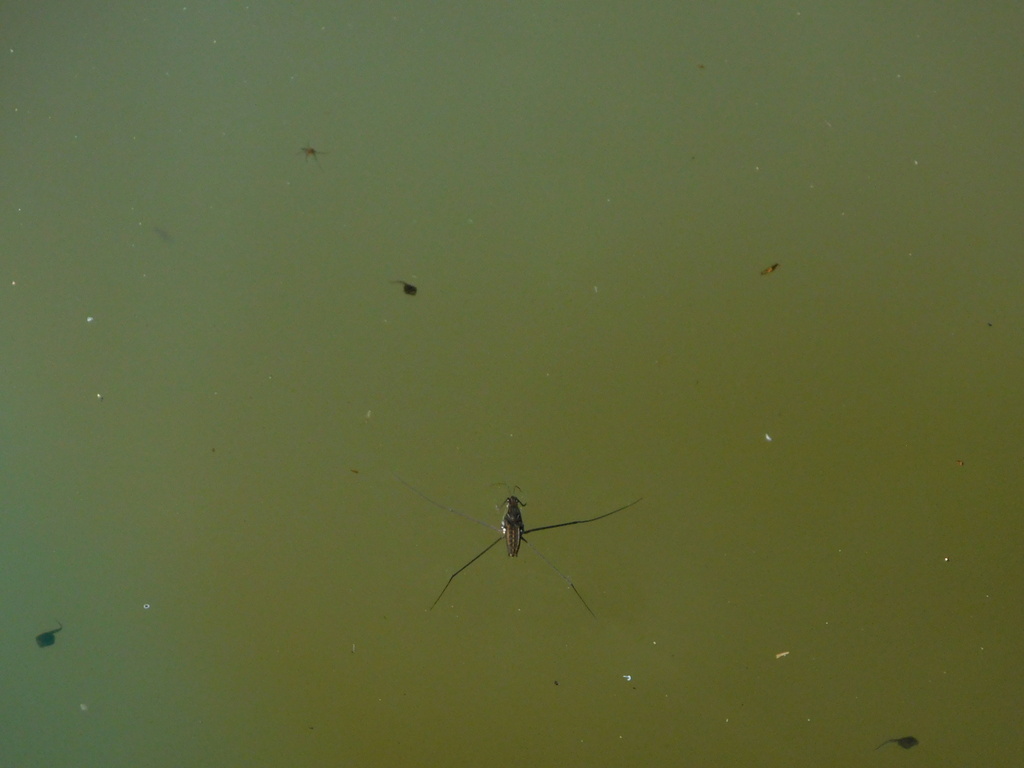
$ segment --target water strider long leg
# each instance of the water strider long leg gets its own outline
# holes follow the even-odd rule
[[[535,553],[559,575],[572,589],[590,614],[596,619],[596,615],[589,606],[576,587],[570,577],[565,574],[560,570],[538,549],[524,538],[520,540],[527,543]]]
[[[410,490],[424,501],[440,509],[451,512],[492,530],[502,530],[497,526],[483,521],[451,507],[446,507],[442,504],[435,501],[425,494],[419,488],[393,473],[395,479]],[[481,557],[499,542],[503,541],[506,537],[502,536],[486,546],[481,552],[451,575],[438,596],[430,605],[429,609],[433,610],[457,576]]]
[[[427,496],[415,487],[396,474],[392,474],[396,479],[419,496],[432,505],[455,514],[492,530],[500,530],[498,527],[460,511],[442,504],[434,500]]]
[[[498,537],[482,551],[452,574],[445,586],[430,607],[430,611],[437,604],[455,577],[471,565],[499,542],[504,540],[504,537]]]
[[[642,497],[628,504],[604,514],[592,518],[542,526],[532,528],[524,531],[524,534],[574,525],[592,522],[605,518],[629,508],[641,501]]]
[[[592,518],[536,527],[524,532],[522,541],[526,542],[537,555],[543,560],[571,587],[590,614],[596,619],[596,616],[576,587],[571,578],[558,569],[544,554],[525,538],[525,534],[529,533],[596,521],[612,515],[628,508],[641,501],[642,497],[628,504],[604,514]]]

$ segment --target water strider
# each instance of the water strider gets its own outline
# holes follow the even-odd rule
[[[442,590],[430,607],[435,607],[454,579],[499,542],[505,540],[508,557],[517,557],[521,543],[525,543],[567,583],[591,615],[596,617],[570,578],[561,571],[526,539],[525,534],[597,521],[622,511],[641,501],[642,497],[614,510],[595,517],[542,526],[526,529],[523,521],[521,509],[525,504],[513,493],[505,499],[501,524],[499,528],[450,507],[445,506],[428,497],[402,478],[395,475],[398,480],[415,493],[431,504],[501,533],[499,537],[452,574]]]

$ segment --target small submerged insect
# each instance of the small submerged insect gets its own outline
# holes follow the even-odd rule
[[[303,154],[307,162],[312,157],[319,166],[319,156],[330,154],[327,152],[318,150],[310,146],[305,146],[299,149],[299,153]]]
[[[397,479],[422,498],[431,504],[477,523],[485,527],[499,531],[501,535],[452,574],[442,590],[430,607],[431,611],[435,607],[456,577],[501,541],[505,541],[508,557],[517,557],[522,542],[528,544],[538,556],[562,578],[573,591],[590,614],[596,616],[576,587],[569,576],[563,573],[525,538],[526,534],[597,521],[622,511],[638,503],[642,497],[614,510],[595,517],[526,529],[523,521],[521,509],[525,504],[513,492],[505,499],[501,524],[499,528],[450,507],[446,507],[430,498],[396,474]]]
[[[416,286],[406,282],[402,280],[392,280],[391,282],[395,284],[401,284],[403,287],[404,293],[411,296],[415,296],[418,290]]]
[[[35,641],[40,648],[51,646],[55,644],[55,634],[63,629],[61,622],[57,621],[58,625],[58,628],[40,634],[35,637]]]
[[[877,747],[876,746],[876,751],[884,746],[891,743],[895,743],[904,749],[909,749],[920,743],[914,736],[910,736],[906,737],[888,739]]]
[[[770,274],[779,268],[780,264],[779,263],[775,263],[761,271],[761,275],[766,275]]]

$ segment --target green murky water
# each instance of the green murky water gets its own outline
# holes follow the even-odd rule
[[[205,7],[139,3],[103,9],[11,12],[3,25],[0,475],[3,485],[0,657],[6,670],[4,764],[137,766],[518,765],[1008,765],[1021,751],[1022,424],[1021,70],[1017,6],[736,5],[726,9],[671,3],[393,5],[363,11],[333,4]],[[492,540],[493,532],[430,505],[395,480],[396,472],[436,501],[497,525],[506,484],[519,487],[528,528],[596,515],[643,496],[643,503],[607,520],[527,537],[585,596],[595,619],[533,549],[510,561],[497,547],[457,577],[434,610],[427,610],[451,573]],[[921,742],[912,752],[875,746],[911,733]],[[51,648],[32,639],[63,622]]]

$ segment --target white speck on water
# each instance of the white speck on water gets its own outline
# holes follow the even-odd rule
[[[92,316],[88,316],[86,320],[87,323],[93,323],[95,318]]]
[[[142,605],[144,610],[148,610],[151,608],[151,604],[150,603],[146,603]]]
[[[772,441],[772,437],[767,433],[765,433],[765,437],[766,441],[770,442]]]
[[[631,681],[631,675],[625,675],[621,676],[627,681]]]

